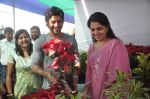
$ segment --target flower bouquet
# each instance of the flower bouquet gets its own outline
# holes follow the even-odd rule
[[[78,79],[77,77],[78,73],[78,68],[73,65],[75,65],[75,61],[77,61],[77,54],[78,54],[71,43],[67,41],[63,40],[51,39],[53,40],[51,40],[43,45],[42,48],[43,49],[45,54],[48,55],[48,60],[49,58],[52,62],[52,64],[47,68],[53,68],[55,72],[50,74],[58,79],[58,83],[54,84],[51,84],[49,89],[39,89],[36,93],[32,93],[32,95],[21,98],[24,99],[34,99],[32,98],[28,98],[31,96],[35,98],[36,99],[77,99],[75,98],[76,96],[78,97],[77,85]],[[40,97],[42,98],[39,98]]]

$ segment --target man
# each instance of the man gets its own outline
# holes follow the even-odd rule
[[[15,42],[13,38],[13,35],[14,31],[11,27],[7,27],[4,29],[4,33],[5,39],[2,39],[0,42],[0,59],[1,57],[0,61],[3,66],[6,72],[7,68],[7,61],[9,50],[12,50],[10,49],[15,48]]]
[[[30,30],[30,34],[32,39],[32,43],[34,43],[34,42],[38,37],[39,39],[40,34],[41,36],[40,28],[37,26],[32,26]]]
[[[49,82],[53,83],[54,85],[57,81],[57,79],[56,78],[52,76],[52,72],[54,72],[54,69],[50,68],[47,67],[52,64],[52,62],[48,57],[48,55],[45,55],[43,51],[42,47],[44,44],[52,39],[62,40],[66,40],[71,42],[78,52],[77,43],[74,37],[72,36],[61,32],[62,26],[63,28],[64,18],[64,13],[60,8],[54,7],[50,7],[52,8],[47,9],[45,13],[45,18],[46,24],[50,31],[49,33],[42,36],[40,36],[40,38],[36,40],[34,44],[32,58],[31,56],[32,62],[32,71],[39,74],[40,76],[41,74],[44,78],[43,83],[43,88],[47,89],[48,87],[49,89]]]

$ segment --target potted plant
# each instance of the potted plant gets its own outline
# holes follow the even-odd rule
[[[136,74],[139,80],[141,80],[143,82],[144,86],[150,88],[150,52],[149,54],[139,53],[139,55],[137,55],[137,59],[139,62],[138,66],[132,70],[134,74]]]
[[[86,59],[87,61],[87,52],[85,51],[80,51],[79,54],[81,67],[80,68],[79,81],[78,83],[82,84],[85,83],[86,67],[87,67]]]
[[[131,79],[127,76],[129,75],[125,73],[120,71],[117,71],[116,74],[117,74],[116,78],[116,82],[110,87],[106,89],[105,88],[105,93],[108,97],[108,99],[150,99],[150,96],[148,94],[148,90],[150,89],[146,88],[143,88],[143,83],[139,81],[138,81],[135,79]]]

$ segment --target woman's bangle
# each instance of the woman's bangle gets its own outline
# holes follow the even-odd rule
[[[78,76],[76,75],[74,75],[73,78],[78,78]]]
[[[5,95],[9,97],[10,96],[14,96],[14,94],[10,93],[12,94],[9,94]]]

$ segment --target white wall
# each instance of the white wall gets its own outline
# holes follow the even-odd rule
[[[150,45],[150,1],[148,0],[76,0],[75,3],[75,22],[77,34],[76,32],[76,38],[78,42],[79,46],[79,49],[82,49],[87,50],[88,47],[91,42],[91,37],[89,29],[87,27],[86,23],[89,16],[93,13],[97,11],[99,11],[105,13],[108,17],[110,21],[112,28],[117,36],[121,39],[126,43],[132,42],[133,44],[140,45]],[[86,9],[84,9],[84,5],[83,5],[82,1],[86,1],[85,2]],[[87,14],[86,12],[87,9]]]
[[[41,33],[48,33],[49,31],[49,30],[46,26],[45,20],[44,16],[33,13],[18,9],[15,9],[15,27],[14,25],[13,8],[11,7],[0,3],[0,28],[3,24],[4,27],[9,27],[7,26],[14,28],[16,29],[14,30],[23,29],[27,29],[28,31],[29,32],[30,32],[30,28],[34,25],[36,25],[40,27]],[[66,33],[70,33],[75,26],[74,24],[66,22],[64,22],[64,27],[63,25],[62,31]]]

